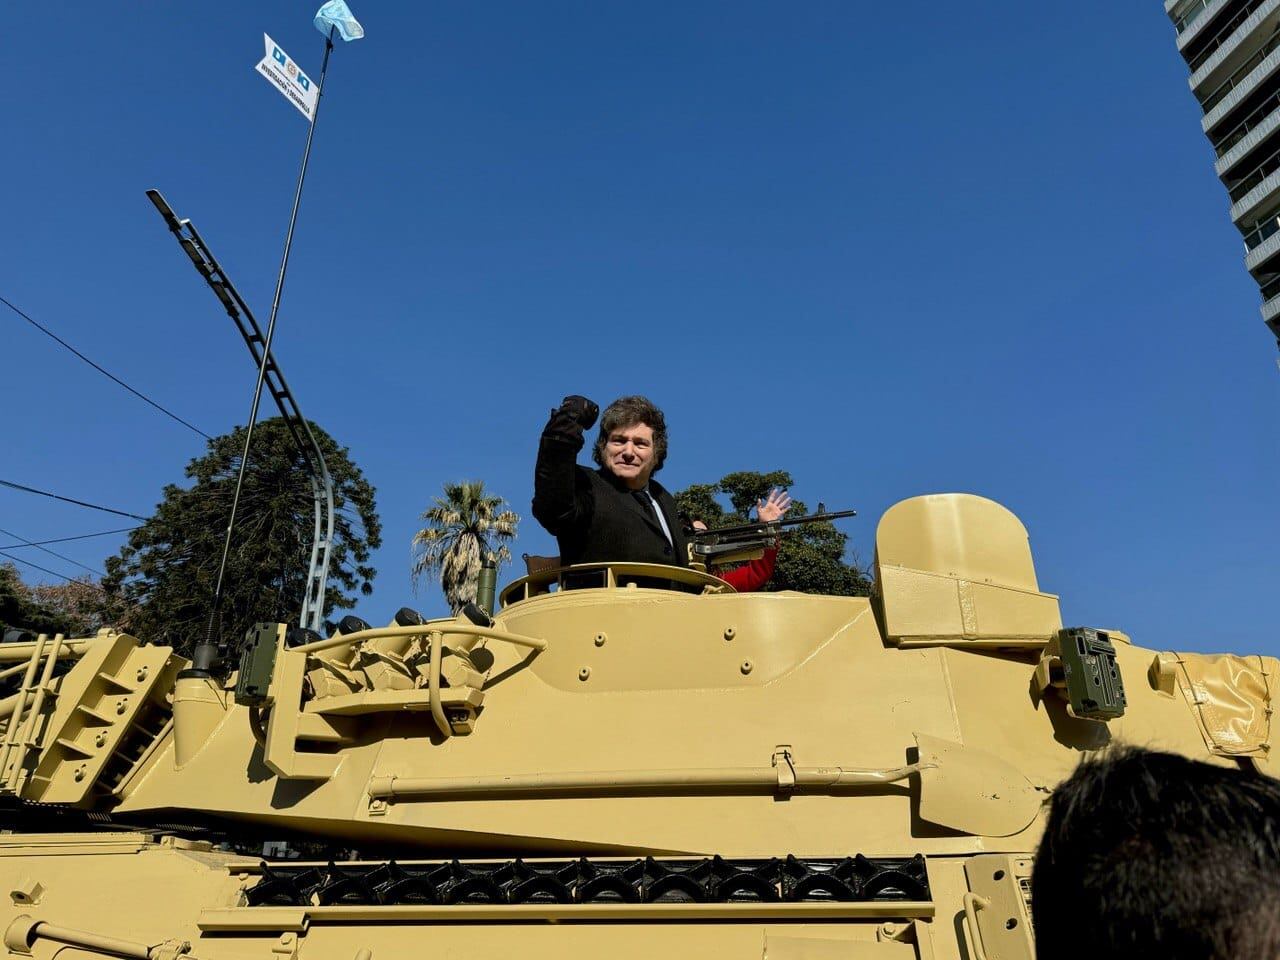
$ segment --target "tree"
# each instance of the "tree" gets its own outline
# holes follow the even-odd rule
[[[94,634],[104,623],[103,587],[91,578],[86,576],[71,579],[59,584],[40,584],[29,587],[30,596],[33,603],[44,615],[46,623],[45,632],[62,632],[68,636],[86,636]]]
[[[823,522],[793,528],[782,536],[774,576],[765,589],[771,591],[791,590],[808,593],[844,596],[867,596],[872,585],[869,573],[859,565],[856,555],[850,563],[845,560],[848,538],[831,523]],[[695,484],[674,495],[681,514],[703,520],[711,529],[750,521],[750,510],[774,487],[789,488],[793,477],[786,471],[757,472],[740,471],[728,474],[715,484]],[[809,511],[804,502],[794,499],[788,516],[801,516]],[[731,508],[726,511],[717,498],[720,493],[729,497]]]
[[[505,507],[503,498],[485,492],[483,481],[462,481],[444,484],[444,497],[434,497],[434,504],[420,516],[428,524],[413,537],[413,545],[416,555],[410,570],[416,587],[423,576],[438,570],[445,598],[453,613],[476,598],[478,576],[483,558],[493,559],[498,566],[512,559],[507,544],[515,539],[519,516]]]
[[[4,627],[29,629],[27,622],[29,610],[29,600],[26,586],[22,581],[15,565],[8,562],[0,562],[0,626]]]
[[[127,546],[109,560],[103,585],[110,598],[109,615],[116,624],[141,638],[172,645],[184,654],[205,636],[245,435],[243,427],[210,440],[206,454],[191,461],[184,470],[191,486],[167,485],[154,515],[130,534]],[[256,621],[297,622],[305,592],[313,535],[313,499],[305,462],[282,418],[271,418],[256,425],[224,579],[221,640],[235,644]],[[335,524],[328,583],[324,600],[324,612],[354,606],[354,593],[371,594],[374,570],[368,563],[371,551],[381,545],[381,525],[375,509],[374,490],[346,451],[314,422],[310,425],[324,454],[334,485]]]
[[[10,563],[0,563],[0,623],[3,627],[24,629],[35,633],[62,634],[69,636],[85,636],[94,634],[103,623],[103,603],[102,588],[90,578],[74,579],[63,584],[30,586],[22,580],[16,567]]]

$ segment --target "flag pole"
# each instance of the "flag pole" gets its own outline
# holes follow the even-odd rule
[[[330,26],[326,39],[321,71],[316,93],[316,104],[310,122],[268,323],[236,483],[215,585],[215,589],[205,641],[196,645],[193,652],[191,669],[183,674],[209,677],[218,658],[224,579],[235,521],[249,457],[250,445],[258,413],[263,385],[271,353],[271,347],[297,219],[327,72],[336,27]]]

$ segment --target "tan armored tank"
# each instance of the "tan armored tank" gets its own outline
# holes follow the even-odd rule
[[[553,570],[508,585],[495,616],[404,623],[304,643],[284,624],[257,629],[237,672],[206,678],[167,648],[116,633],[0,646],[4,676],[20,687],[4,701],[0,775],[11,832],[0,836],[0,927],[8,956],[350,960],[413,957],[701,957],[1009,960],[1034,957],[1027,884],[1047,797],[1086,752],[1120,740],[1276,773],[1269,755],[1275,658],[1156,653],[1109,629],[1062,629],[1057,598],[1039,590],[1024,526],[1005,508],[976,496],[946,495],[910,499],[890,509],[877,528],[875,598],[838,598],[784,593],[739,595],[717,578],[692,570],[604,564],[572,571],[577,590],[553,590],[564,574]],[[218,845],[224,838],[289,838],[360,851],[355,859],[267,862]],[[627,585],[636,576],[672,581],[672,589]]]

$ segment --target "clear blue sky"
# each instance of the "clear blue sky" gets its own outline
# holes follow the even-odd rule
[[[348,446],[376,488],[385,534],[375,592],[357,611],[377,623],[407,602],[439,614],[438,590],[412,597],[407,571],[417,516],[446,480],[481,477],[525,516],[516,552],[552,552],[528,510],[536,435],[561,395],[647,393],[667,410],[673,450],[661,480],[676,488],[738,469],[790,469],[798,497],[861,511],[846,527],[860,556],[870,559],[877,517],[895,501],[924,492],[976,491],[1010,506],[1030,529],[1042,588],[1059,593],[1067,622],[1119,627],[1153,648],[1280,653],[1276,486],[1280,470],[1280,372],[1179,57],[1160,1],[1086,0],[1071,7],[1014,0],[967,6],[807,2],[353,2],[368,37],[335,50],[275,348],[304,410]],[[111,370],[212,434],[245,421],[254,374],[238,336],[143,197],[153,185],[193,221],[265,319],[306,129],[304,119],[254,71],[266,31],[316,75],[324,43],[309,22],[318,2],[151,3],[10,5],[0,45],[0,292]],[[146,515],[203,444],[0,308],[6,410],[1,477]],[[116,519],[0,488],[0,527],[37,540],[116,527]],[[94,567],[120,543],[109,537],[54,548]],[[37,563],[73,573],[74,566],[25,551]]]

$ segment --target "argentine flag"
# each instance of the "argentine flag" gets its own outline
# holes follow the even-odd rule
[[[344,0],[327,0],[317,12],[313,21],[316,28],[327,37],[334,28],[344,41],[353,41],[364,37],[364,29],[352,14]]]

